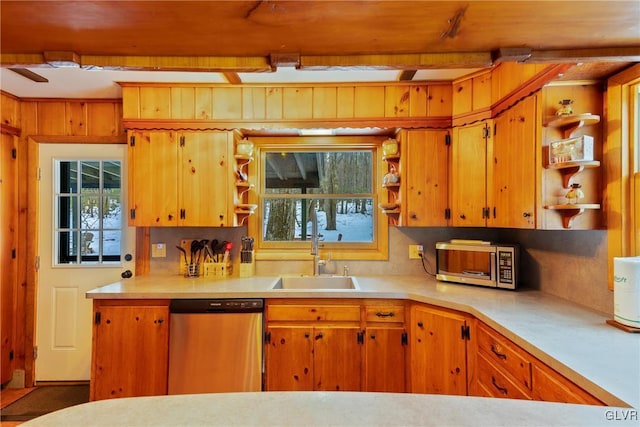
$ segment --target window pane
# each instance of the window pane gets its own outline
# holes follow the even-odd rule
[[[119,161],[113,161],[109,162],[103,162],[103,187],[105,192],[115,190],[119,193],[121,186],[121,166]]]
[[[100,189],[100,168],[99,170],[100,162],[82,162],[81,165],[82,174],[81,178],[82,188],[82,192],[84,193],[86,189]]]
[[[91,230],[99,229],[101,225],[100,208],[99,202],[100,198],[95,196],[81,196],[81,210],[80,212],[81,228],[86,229],[93,229]]]
[[[59,163],[59,192],[64,194],[77,193],[78,191],[78,184],[77,180],[78,176],[78,172],[77,168],[78,164],[76,161],[67,161]]]
[[[69,229],[78,227],[78,196],[60,196],[58,202],[58,228],[63,229]]]
[[[74,231],[63,231],[58,233],[58,238],[59,252],[58,263],[68,264],[77,262],[78,250],[78,232]]]
[[[121,252],[121,230],[105,230],[102,234],[103,238],[102,247],[102,252],[103,256],[107,257],[114,256],[119,256]]]
[[[359,194],[372,192],[372,151],[335,151],[333,152],[266,152],[265,157],[265,188],[268,193],[270,189],[288,190],[307,194]]]
[[[95,232],[83,231],[81,234],[81,240],[82,244],[81,249],[81,255],[83,256],[88,255],[95,254],[99,252],[99,242],[98,238],[99,232]]]
[[[373,198],[367,198],[358,199],[334,198],[317,200],[319,208],[317,212],[318,224],[318,231],[320,235],[320,240],[328,243],[335,242],[373,242]],[[264,198],[263,203],[263,241],[299,241],[310,240],[312,226],[309,208],[313,205],[311,199],[290,199]]]
[[[103,219],[103,229],[121,229],[122,223],[121,196],[104,196],[102,205]]]

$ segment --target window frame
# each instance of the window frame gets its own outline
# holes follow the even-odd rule
[[[260,260],[312,260],[310,252],[311,241],[291,242],[263,242],[262,220],[263,216],[262,197],[270,197],[270,193],[264,193],[263,173],[265,152],[277,150],[290,151],[352,151],[365,149],[372,151],[372,191],[374,216],[373,227],[374,242],[320,242],[319,252],[322,258],[329,257],[336,260],[388,260],[388,219],[377,207],[379,200],[386,199],[386,192],[382,186],[382,177],[386,172],[386,165],[382,159],[382,143],[389,136],[316,136],[304,137],[284,136],[280,137],[264,136],[252,136],[250,138],[254,145],[254,160],[250,165],[248,173],[250,182],[255,182],[255,190],[249,193],[249,202],[258,205],[255,212],[247,221],[248,234],[255,237],[255,259]],[[326,198],[325,194],[320,194],[313,198]]]

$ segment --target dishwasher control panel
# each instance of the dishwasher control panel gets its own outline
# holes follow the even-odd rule
[[[170,313],[248,313],[263,312],[264,302],[262,299],[248,298],[237,298],[235,299],[186,299],[172,300],[170,306]]]

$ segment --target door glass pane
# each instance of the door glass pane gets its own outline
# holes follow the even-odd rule
[[[78,196],[60,196],[58,202],[58,228],[63,229],[69,229],[78,227]]]
[[[82,207],[80,213],[81,224],[81,228],[86,229],[93,229],[91,230],[99,229],[101,225],[101,221],[100,206],[99,202],[100,198],[95,196],[81,196],[81,203]]]
[[[103,241],[102,242],[102,254],[106,257],[110,256],[119,255],[121,250],[120,243],[122,234],[120,230],[106,230],[102,232]]]
[[[78,193],[78,175],[77,162],[74,161],[72,162],[63,161],[59,163],[59,193]]]
[[[86,189],[96,189],[96,190],[100,188],[100,162],[82,162],[82,174],[81,178],[83,194]]]
[[[72,264],[77,263],[78,255],[78,231],[62,231],[58,233],[58,238],[57,242],[58,246],[58,257],[57,262],[63,264]]]

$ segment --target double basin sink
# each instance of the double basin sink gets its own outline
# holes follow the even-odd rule
[[[349,290],[356,290],[360,289],[355,277],[351,276],[320,276],[293,275],[289,276],[281,276],[271,289],[275,290],[280,289],[301,289],[312,290],[316,289],[321,290],[327,290],[325,289],[336,290],[342,289]]]

